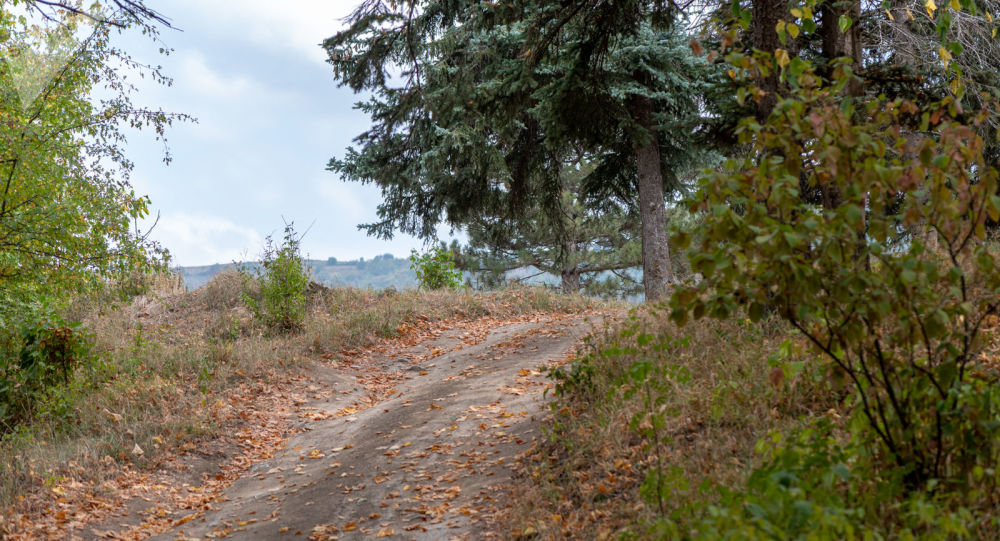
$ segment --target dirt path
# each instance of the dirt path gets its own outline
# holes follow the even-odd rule
[[[380,537],[395,539],[481,538],[487,534],[487,516],[502,493],[501,485],[510,479],[512,458],[539,437],[537,419],[544,409],[544,367],[565,360],[595,324],[582,316],[541,316],[537,319],[490,328],[445,331],[437,338],[388,357],[376,357],[354,366],[320,366],[311,385],[313,401],[300,405],[297,425],[273,458],[255,465],[203,511],[177,519],[177,526],[153,539],[357,539]]]

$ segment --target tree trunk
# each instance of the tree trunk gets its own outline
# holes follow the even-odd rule
[[[578,293],[580,289],[580,274],[577,260],[576,258],[577,244],[574,239],[563,239],[563,268],[561,274],[561,286],[563,293]],[[568,231],[566,235],[571,236]],[[571,223],[569,227],[573,227]]]
[[[860,0],[841,1],[826,0],[821,7],[822,18],[820,31],[822,39],[822,55],[827,62],[843,57],[853,58],[853,67],[855,71],[860,69],[862,61],[860,30]],[[824,191],[824,209],[833,210],[842,204],[839,192],[833,186],[825,186]],[[865,93],[863,83],[857,73],[849,80],[845,90],[846,95],[853,98],[860,97]],[[860,261],[867,245],[867,217],[865,217],[857,234],[856,258]],[[843,16],[849,17],[853,22],[846,32],[841,31],[839,19]],[[863,264],[866,269],[870,269],[870,259],[864,258]],[[826,76],[832,79],[833,69],[827,68]],[[862,212],[868,212],[863,207]]]
[[[788,19],[787,12],[787,2],[783,0],[753,0],[752,5],[752,42],[753,48],[772,54],[782,46],[775,28],[780,20]],[[767,93],[757,102],[756,118],[762,123],[767,119],[777,102],[777,93],[779,86],[778,73],[773,72],[766,77],[761,77],[758,82],[760,88]]]
[[[580,280],[580,272],[575,268],[564,270],[561,275],[561,291],[568,294],[579,293],[581,287]]]
[[[828,0],[822,4],[821,11],[822,16],[820,32],[822,39],[822,55],[827,62],[840,57],[849,57],[853,59],[855,72],[861,68],[862,56],[860,30],[860,0],[852,0],[848,3],[844,1],[834,1]],[[864,92],[863,84],[860,78],[856,77],[848,81],[847,95],[854,97],[862,96]],[[839,23],[841,16],[847,16],[853,21],[851,26],[846,32],[842,32]],[[832,75],[832,70],[828,70],[828,77]]]
[[[672,280],[671,273],[661,161],[655,132],[652,121],[653,103],[649,97],[637,96],[632,99],[632,117],[648,134],[644,141],[635,140],[633,145],[637,163],[638,176],[637,181],[642,232],[641,236],[643,268],[643,282],[646,300],[656,302],[664,299],[666,292],[666,285]]]

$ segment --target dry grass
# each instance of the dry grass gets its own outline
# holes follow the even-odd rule
[[[835,406],[834,393],[815,382],[821,380],[805,372],[790,377],[767,361],[787,335],[777,321],[754,325],[747,320],[704,320],[679,328],[668,321],[666,314],[644,311],[594,337],[580,366],[593,366],[590,378],[582,376],[586,369],[576,368],[578,376],[556,399],[553,417],[546,423],[549,440],[527,457],[513,499],[508,535],[543,538],[605,538],[628,531],[641,538],[657,536],[643,528],[658,516],[692,517],[717,500],[720,486],[739,490],[757,460],[754,444],[773,430],[785,431]],[[647,472],[658,466],[668,473],[669,498],[641,498],[639,489]],[[649,359],[663,375],[651,377],[648,383],[627,383],[632,365]],[[792,345],[791,364],[805,357],[804,348]],[[654,426],[649,413],[666,421],[663,427]],[[651,338],[643,347],[637,344]]]
[[[275,335],[260,327],[240,301],[243,283],[237,273],[225,273],[195,292],[184,292],[175,279],[163,278],[153,284],[161,289],[126,304],[110,304],[107,299],[75,304],[73,310],[93,337],[96,360],[76,373],[76,380],[64,394],[71,407],[61,415],[44,415],[0,439],[0,508],[16,505],[23,495],[67,477],[99,484],[119,464],[128,462],[140,467],[153,465],[165,452],[208,435],[220,428],[214,405],[230,390],[249,380],[268,381],[277,376],[304,368],[312,359],[365,348],[421,324],[484,316],[502,317],[544,311],[574,312],[603,307],[608,303],[580,296],[566,296],[541,289],[521,288],[488,293],[442,292],[310,288],[312,306],[304,331],[294,335]],[[132,452],[136,445],[145,451],[140,457]]]

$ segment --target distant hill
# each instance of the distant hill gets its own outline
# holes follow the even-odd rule
[[[391,286],[400,289],[416,287],[416,278],[414,272],[409,269],[410,263],[408,259],[396,258],[391,254],[386,254],[367,260],[338,261],[335,257],[324,260],[307,260],[307,264],[311,267],[313,280],[328,286],[349,286],[353,287],[383,289]],[[206,284],[217,274],[227,269],[233,268],[234,264],[216,264],[203,266],[176,267],[176,271],[183,276],[186,287],[190,290],[196,289]],[[253,269],[257,267],[257,262],[243,264]]]
[[[417,286],[415,273],[409,268],[410,259],[398,258],[389,253],[367,260],[363,258],[359,260],[339,261],[332,257],[326,260],[307,260],[307,264],[312,268],[312,280],[331,287],[342,286],[381,289],[392,287],[399,289],[413,288]],[[181,266],[174,269],[183,276],[185,287],[189,290],[194,290],[206,284],[217,274],[234,267],[234,263],[199,266]],[[540,273],[533,266],[509,271],[507,277],[513,280],[522,280],[525,284],[544,285],[555,287],[559,286],[559,277],[544,273]],[[259,263],[250,262],[237,264],[255,271]],[[636,270],[632,274],[641,280],[641,272]],[[471,275],[465,273],[465,280],[472,279]]]

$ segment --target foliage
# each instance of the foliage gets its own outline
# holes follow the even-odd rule
[[[452,252],[443,246],[436,246],[422,253],[412,249],[410,259],[411,263],[410,267],[416,274],[418,284],[421,288],[433,290],[444,289],[453,289],[462,285],[462,273],[456,268]]]
[[[785,13],[778,49],[737,48],[727,57],[740,105],[775,101],[762,117],[744,119],[736,132],[748,153],[706,176],[688,205],[703,221],[698,230],[677,233],[674,245],[687,247],[695,278],[672,296],[672,319],[679,323],[700,319],[686,334],[732,324],[769,327],[777,315],[793,327],[773,361],[771,374],[760,373],[767,364],[743,365],[735,382],[716,375],[734,361],[698,363],[698,372],[678,372],[698,355],[678,346],[665,331],[649,335],[626,328],[560,375],[551,444],[543,448],[533,476],[560,511],[559,525],[543,530],[544,512],[532,508],[532,530],[566,536],[611,525],[624,538],[996,538],[996,488],[1000,416],[995,367],[985,355],[983,327],[996,325],[1000,282],[995,246],[988,243],[985,224],[1000,215],[996,169],[983,136],[997,116],[992,102],[975,111],[964,98],[960,66],[947,60],[962,48],[946,41],[937,49],[946,69],[935,74],[947,91],[930,100],[925,93],[864,94],[856,92],[859,58],[851,60],[797,48],[801,40],[815,40],[821,3],[731,3],[747,32],[759,10],[776,5]],[[774,404],[771,415],[791,421],[758,442],[754,456],[735,454],[706,472],[684,467],[692,455],[710,451],[676,438],[696,418],[690,437],[695,442],[745,401]],[[629,486],[609,485],[607,479],[620,478],[628,459],[644,473]],[[716,444],[747,437],[738,421],[728,424]],[[701,377],[718,383],[684,399],[677,396]],[[842,33],[855,22],[823,14],[825,31],[838,22]],[[612,455],[587,444],[620,440]],[[938,31],[947,40],[950,17],[938,12]],[[780,395],[800,387],[802,406]],[[630,431],[613,430],[626,414],[631,415]],[[734,45],[735,31],[719,39],[722,50]],[[729,345],[730,336],[722,336],[708,350]],[[656,457],[663,451],[672,456],[665,469]],[[757,380],[770,381],[774,392],[764,392]]]
[[[439,222],[482,230],[485,235],[499,239],[513,228],[526,237],[533,236],[531,221],[537,213],[558,214],[563,191],[561,171],[588,158],[597,164],[583,184],[588,204],[613,216],[623,205],[642,216],[645,276],[658,292],[670,277],[664,230],[664,191],[678,188],[688,167],[702,164],[712,154],[698,142],[705,104],[698,101],[713,70],[703,59],[693,54],[680,27],[653,23],[649,7],[642,2],[628,2],[628,9],[640,12],[640,24],[603,38],[595,50],[591,22],[585,12],[572,11],[543,45],[537,47],[538,29],[559,6],[546,0],[507,6],[469,2],[377,2],[364,3],[351,17],[349,28],[324,42],[338,80],[356,91],[372,91],[372,97],[358,106],[372,117],[373,128],[359,136],[343,158],[331,160],[329,168],[349,180],[379,185],[384,195],[377,222],[360,227],[385,238],[397,230],[430,238]],[[386,72],[399,67],[402,85],[388,82]],[[538,244],[538,248],[559,251],[560,244]]]
[[[1000,215],[996,167],[984,157],[985,143],[976,130],[994,110],[966,112],[955,97],[925,104],[883,96],[865,101],[843,99],[852,75],[849,63],[839,62],[831,84],[824,83],[807,60],[733,54],[727,60],[748,75],[776,65],[789,89],[763,125],[749,118],[740,125],[742,141],[753,147],[753,155],[705,178],[693,205],[706,213],[702,239],[691,250],[692,269],[705,278],[700,283],[678,290],[671,301],[674,319],[682,323],[692,316],[731,317],[743,305],[755,321],[773,309],[798,330],[831,364],[831,376],[845,380],[853,413],[852,426],[871,448],[879,474],[912,490],[940,490],[968,494],[987,489],[995,481],[975,475],[1000,459],[1000,419],[991,386],[975,373],[982,346],[980,333],[986,318],[997,317],[1000,273],[983,224]],[[686,234],[675,239],[686,246]]]
[[[307,314],[308,304],[307,289],[310,282],[310,271],[304,261],[300,251],[301,236],[297,236],[291,223],[285,225],[283,240],[280,245],[276,244],[271,236],[267,237],[256,276],[258,289],[254,291],[245,288],[243,298],[254,314],[267,328],[281,333],[294,332],[300,330]]]
[[[475,273],[480,284],[494,285],[503,283],[508,271],[529,267],[560,277],[563,292],[577,292],[583,290],[590,294],[600,293],[620,296],[641,293],[641,285],[625,271],[642,266],[636,218],[626,207],[609,204],[604,211],[597,211],[584,205],[583,179],[589,172],[586,166],[578,170],[568,169],[562,173],[563,184],[558,209],[532,208],[522,217],[507,221],[474,222],[468,226],[469,245],[459,250],[458,265],[464,270]]]
[[[30,419],[43,402],[51,396],[53,390],[60,386],[69,386],[76,368],[91,359],[91,346],[88,336],[80,327],[80,323],[67,323],[53,311],[44,308],[34,321],[25,327],[22,333],[22,341],[16,361],[8,357],[0,368],[0,425],[5,433],[13,427]]]
[[[543,536],[575,537],[598,531],[597,537],[632,539],[852,539],[995,537],[996,511],[989,478],[996,474],[989,467],[975,473],[983,487],[971,495],[942,489],[908,490],[897,470],[887,470],[863,432],[852,428],[852,418],[843,415],[844,388],[799,334],[774,317],[754,323],[747,319],[710,320],[678,329],[659,313],[637,314],[592,339],[579,359],[553,372],[556,383],[552,419],[543,425],[549,440],[538,447],[522,477],[531,480],[513,517],[520,531],[537,531]]]
[[[712,506],[693,527],[700,539],[738,538],[743,539],[798,539],[816,537],[825,539],[886,538],[954,539],[971,537],[975,522],[970,510],[931,492],[898,493],[899,484],[881,482],[867,460],[862,441],[850,441],[844,446],[835,437],[835,431],[827,418],[820,418],[809,426],[795,431],[789,439],[776,432],[758,442],[756,451],[763,463],[748,476],[745,491],[728,492],[721,505]],[[666,531],[677,532],[677,523],[661,522],[658,526]]]
[[[124,153],[125,128],[152,128],[160,140],[171,121],[188,117],[135,106],[132,100],[135,89],[120,68],[125,65],[162,84],[170,83],[158,70],[138,63],[111,44],[114,33],[134,25],[155,39],[156,27],[124,9],[96,9],[78,17],[69,11],[43,12],[49,25],[16,14],[7,2],[0,10],[0,52],[5,60],[0,67],[0,141],[0,203],[0,319],[7,320],[7,330],[15,329],[32,303],[41,300],[52,301],[64,295],[146,273],[161,250],[134,228],[137,220],[148,215],[149,199],[135,193],[128,180],[132,165]],[[27,2],[29,11],[42,8],[37,2]]]

